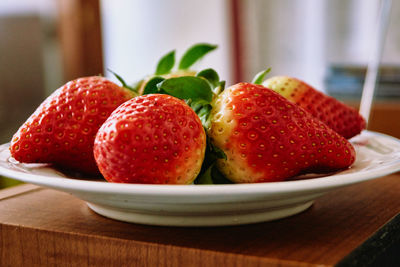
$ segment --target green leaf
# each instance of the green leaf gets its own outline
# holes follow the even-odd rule
[[[217,48],[217,45],[213,45],[204,43],[199,43],[201,44],[196,44],[191,47],[185,52],[180,61],[179,66],[178,68],[182,70],[190,68],[191,66],[203,57],[208,53]]]
[[[215,165],[218,159],[227,159],[226,154],[220,149],[212,144],[211,140],[207,134],[206,139],[206,151],[200,174],[198,176],[195,181],[195,184],[228,184],[233,183],[226,178],[224,176],[218,169]]]
[[[213,166],[211,170],[211,176],[214,184],[233,184],[233,182],[228,179],[220,172],[216,166]]]
[[[253,84],[262,84],[262,82],[263,82],[266,75],[267,74],[270,72],[271,68],[269,68],[256,74],[252,81]]]
[[[209,150],[218,158],[219,158],[227,160],[227,157],[224,151],[216,146],[210,142],[211,149]]]
[[[215,87],[213,91],[215,95],[218,95],[224,91],[225,87],[226,81],[221,81],[219,82],[217,87]]]
[[[197,113],[202,123],[203,127],[206,127],[204,128],[209,129],[211,125],[210,114],[212,107],[210,104],[203,106],[198,113]]]
[[[203,172],[198,176],[194,182],[194,183],[199,185],[220,184],[231,184],[234,182],[232,182],[225,177],[218,169],[215,165],[216,164],[212,164]]]
[[[121,76],[109,69],[106,69],[110,72],[117,78],[124,88],[126,88],[134,92],[137,92],[137,90],[134,90],[136,89],[128,85],[127,84],[123,78]]]
[[[201,99],[199,100],[193,101],[190,99],[188,100],[186,100],[186,102],[194,111],[199,117],[201,121],[204,128],[207,129],[209,128],[211,123],[210,116],[211,111],[212,107],[210,103],[207,101]]]
[[[168,94],[176,97],[182,99],[187,100],[191,99],[192,101],[203,100],[207,102],[211,102],[213,97],[212,89],[209,84],[205,79],[199,77],[187,76],[181,76],[183,77],[178,77],[167,79],[163,81],[157,85],[158,89],[163,91]]]
[[[137,92],[139,91],[139,89],[144,81],[144,79],[142,79],[137,81],[131,85],[130,84],[131,89],[132,87],[134,91]]]
[[[206,149],[205,158],[203,162],[203,166],[207,167],[214,163],[217,159],[227,159],[227,157],[224,151],[212,144],[212,142],[208,135],[206,137]]]
[[[146,84],[143,91],[143,95],[148,94],[159,93],[159,88],[158,90],[157,84],[158,84],[166,79],[164,78],[159,76],[155,76],[151,78]]]
[[[201,99],[199,99],[194,101],[191,99],[187,99],[186,102],[197,114],[205,105],[209,105],[209,102],[205,100]]]
[[[209,162],[213,162],[218,159],[227,159],[227,157],[224,151],[213,144],[209,136],[207,134],[206,139],[206,145],[207,143],[206,151],[207,159]]]
[[[213,69],[212,68],[208,68],[201,71],[196,74],[196,77],[202,77],[209,81],[213,87],[213,88],[217,88],[215,87],[219,86],[219,76],[217,72]]]
[[[199,117],[201,121],[204,128],[206,129],[210,128],[211,124],[210,115],[212,107],[210,103],[209,105],[209,102],[202,100],[198,100],[200,101],[197,101],[190,103],[190,107],[194,110]]]
[[[205,171],[196,178],[195,183],[196,184],[214,184],[212,177],[212,169],[214,165],[212,163],[212,165],[208,167]]]
[[[173,50],[161,58],[157,65],[155,75],[162,75],[170,73],[175,63],[175,50]]]

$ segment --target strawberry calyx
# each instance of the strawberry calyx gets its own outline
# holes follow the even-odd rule
[[[184,76],[180,77],[167,79],[158,84],[157,85],[160,93],[162,91],[168,94],[184,100],[190,100],[194,101],[203,100],[204,103],[210,103],[213,98],[213,92],[211,87],[208,81],[201,77]]]
[[[148,94],[151,92],[156,92],[154,79],[159,82],[161,77],[165,79],[184,76],[195,76],[196,72],[190,69],[190,68],[207,54],[219,47],[216,45],[204,43],[198,43],[188,48],[184,53],[178,64],[177,69],[174,70],[175,65],[176,61],[176,51],[172,50],[161,57],[156,66],[156,69],[154,73],[142,79],[135,83],[132,87],[140,94]],[[206,73],[205,75],[210,75],[210,73]]]
[[[265,77],[271,70],[271,68],[268,68],[268,69],[261,71],[255,75],[251,82],[252,84],[256,84],[261,85],[265,79]]]
[[[178,69],[181,70],[186,70],[188,69],[202,58],[207,54],[215,49],[219,46],[206,43],[199,43],[190,47],[183,55],[179,63]]]
[[[135,94],[136,97],[138,95],[138,91],[136,90],[139,89],[128,85],[122,77],[110,69],[106,69],[110,72],[116,77],[121,84],[122,86],[123,87],[129,90]]]
[[[175,50],[169,52],[160,59],[158,63],[156,68],[155,75],[164,75],[170,73],[175,64]]]
[[[226,160],[227,157],[224,151],[212,143],[210,137],[206,134],[206,149],[205,156],[200,173],[193,183],[198,184],[229,184],[233,183],[224,176],[217,168],[216,163],[218,159],[222,159]]]
[[[143,90],[142,95],[158,93],[161,93],[161,91],[158,87],[157,85],[163,81],[165,80],[165,78],[160,76],[154,76],[146,83]]]
[[[225,88],[225,81],[220,81],[219,75],[218,74],[214,69],[210,68],[209,68],[201,71],[196,74],[196,77],[201,77],[205,79],[209,82],[213,92],[215,95],[219,95]]]
[[[166,94],[176,97],[185,101],[196,113],[200,118],[204,128],[208,129],[210,126],[210,114],[212,107],[211,103],[215,97],[223,91],[225,87],[225,81],[220,81],[219,75],[215,70],[208,68],[197,73],[196,76],[183,76],[166,79],[160,76],[156,76],[149,80],[144,89],[142,94],[151,94],[155,93]]]
[[[215,50],[219,46],[205,43],[200,43],[192,46],[185,51],[181,59],[180,59],[177,72],[181,72],[187,70],[211,51]],[[175,65],[175,49],[162,56],[158,62],[156,68],[155,75],[163,75],[171,73]]]
[[[209,115],[212,107],[211,102],[215,96],[211,82],[202,77],[192,76],[185,76],[166,79],[162,77],[156,76],[151,79],[144,88],[143,94],[152,94],[157,93],[170,95],[176,97],[185,101],[196,113],[200,117],[203,127],[207,129],[210,125]]]

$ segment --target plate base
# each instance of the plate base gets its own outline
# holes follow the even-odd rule
[[[125,222],[161,226],[173,226],[196,227],[201,226],[205,227],[216,226],[240,225],[245,224],[265,222],[292,216],[306,210],[312,205],[314,201],[307,201],[309,202],[265,210],[260,210],[249,212],[234,212],[222,214],[201,214],[179,213],[169,213],[165,212],[155,213],[140,212],[136,211],[118,209],[111,207],[87,202],[87,206],[95,212],[103,216]]]

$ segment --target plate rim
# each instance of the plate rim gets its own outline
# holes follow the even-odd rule
[[[277,194],[314,191],[316,190],[321,191],[353,184],[385,176],[400,170],[400,157],[394,164],[382,170],[380,168],[370,171],[370,170],[359,173],[355,176],[354,173],[338,174],[334,176],[326,176],[301,180],[261,183],[237,184],[197,185],[167,185],[110,183],[105,181],[93,181],[68,178],[43,176],[38,174],[23,173],[23,177],[21,179],[21,172],[8,169],[0,165],[0,175],[24,182],[71,192],[99,193],[108,194],[134,195],[138,196],[142,195],[175,196],[221,196],[221,197],[234,194],[248,195],[261,194]],[[400,144],[400,140],[387,134],[365,130],[360,135],[373,135],[387,138]],[[4,146],[9,146],[9,143],[0,145],[0,152]]]

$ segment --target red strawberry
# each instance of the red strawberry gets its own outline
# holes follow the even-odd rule
[[[20,128],[12,139],[10,150],[11,154],[16,160],[26,163],[53,163],[61,167],[86,173],[93,174],[99,174],[93,155],[93,145],[95,136],[99,128],[115,108],[127,100],[133,97],[134,93],[109,81],[102,77],[95,76],[82,78],[69,82],[58,89],[44,101]]]
[[[314,116],[326,124],[341,135],[348,139],[360,133],[366,126],[366,122],[357,111],[332,97],[324,94],[322,92],[318,91],[306,83],[298,79],[285,76],[275,76],[263,82],[263,85],[277,92],[292,102],[297,104],[308,111]]]
[[[218,167],[227,178],[237,183],[281,181],[305,171],[333,171],[349,167],[355,161],[355,150],[347,140],[318,120],[302,108],[290,102],[280,95],[264,86],[246,83],[239,83],[227,89],[214,100],[213,107],[211,111],[211,126],[208,132],[214,144],[225,152],[227,159],[218,159]]]
[[[192,182],[199,172],[204,158],[206,139],[206,135],[199,118],[191,108],[183,101],[169,95],[155,94],[149,94],[136,97],[126,102],[115,110],[98,131],[95,141],[94,150],[94,155],[100,170],[104,177],[110,182],[131,183],[174,184],[187,184]]]

